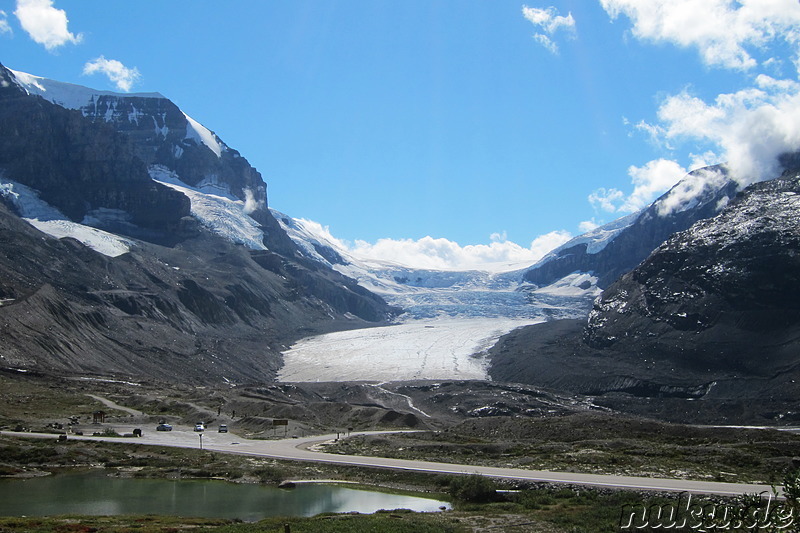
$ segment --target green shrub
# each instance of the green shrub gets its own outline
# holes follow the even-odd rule
[[[498,498],[496,483],[491,479],[480,475],[470,475],[466,476],[455,476],[450,479],[449,488],[449,494],[455,499],[459,501],[471,503],[486,503],[496,501]]]

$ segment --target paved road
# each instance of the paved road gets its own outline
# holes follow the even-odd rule
[[[307,449],[315,444],[335,439],[336,435],[323,435],[294,439],[268,440],[247,440],[230,433],[205,432],[201,435],[186,429],[177,428],[170,432],[146,431],[142,438],[124,438],[84,436],[69,436],[70,439],[133,442],[140,444],[200,449],[201,442],[204,450],[288,460],[293,460],[447,474],[478,474],[491,477],[539,482],[545,482],[637,490],[679,492],[687,492],[699,494],[735,495],[747,493],[772,493],[771,486],[752,484],[742,484],[674,479],[557,472],[511,468],[480,466],[324,453]],[[0,434],[26,437],[55,438],[53,434],[21,433],[4,431]],[[370,435],[397,432],[389,431],[372,432],[353,432],[352,435]],[[117,428],[118,431],[132,432],[132,428]]]

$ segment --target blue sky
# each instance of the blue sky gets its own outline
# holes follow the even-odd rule
[[[800,43],[800,3],[794,0],[651,0],[447,1],[437,0],[239,1],[229,4],[207,1],[149,1],[107,3],[59,0],[0,0],[0,62],[13,69],[99,89],[162,93],[244,155],[260,171],[268,185],[269,205],[294,217],[314,220],[365,253],[427,266],[456,267],[474,261],[532,260],[570,236],[641,208],[695,167],[735,159],[743,184],[770,173],[776,153],[800,146],[797,54]]]

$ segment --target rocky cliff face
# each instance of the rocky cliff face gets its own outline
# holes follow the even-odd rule
[[[76,111],[87,120],[99,127],[108,126],[129,140],[133,154],[149,170],[154,168],[165,169],[173,173],[186,185],[247,201],[250,206],[250,216],[263,226],[264,243],[269,249],[285,255],[293,255],[297,250],[268,210],[266,185],[258,171],[237,151],[229,147],[211,131],[187,115],[171,101],[158,93],[125,94],[101,91],[9,70],[0,65],[0,70],[9,85],[31,96],[38,96],[62,108]]]
[[[298,337],[337,329],[369,326],[369,322],[338,310],[350,306],[375,319],[383,319],[379,302],[353,296],[355,302],[325,301],[309,293],[276,255],[273,268],[265,268],[245,249],[204,231],[172,248],[140,242],[127,253],[113,259],[96,252],[71,239],[50,239],[0,205],[0,367],[42,372],[140,379],[149,377],[168,382],[254,383],[272,380],[281,363],[280,352]],[[313,278],[335,296],[336,278]]]
[[[730,417],[755,421],[800,419],[795,407],[800,394],[800,224],[800,173],[792,170],[779,179],[752,185],[735,198],[721,213],[672,236],[635,269],[616,281],[596,300],[587,322],[575,321],[539,325],[501,340],[494,350],[492,378],[551,386],[601,397],[597,403],[685,420],[724,421]]]
[[[106,124],[94,125],[84,119],[79,112],[65,109],[38,98],[30,97],[17,86],[9,72],[0,65],[0,120],[4,126],[0,138],[0,168],[5,176],[39,191],[41,198],[57,208],[72,220],[78,222],[88,218],[95,218],[97,226],[127,235],[162,242],[170,241],[184,234],[189,226],[184,219],[190,214],[190,204],[185,196],[153,181],[129,140]]]

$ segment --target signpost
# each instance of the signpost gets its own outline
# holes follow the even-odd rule
[[[273,424],[272,422],[274,432],[276,431],[276,427],[279,426],[284,426],[284,437],[288,436],[287,435],[289,419],[273,419]]]

